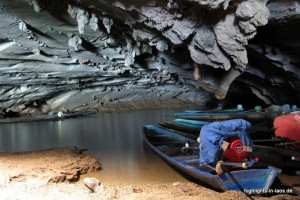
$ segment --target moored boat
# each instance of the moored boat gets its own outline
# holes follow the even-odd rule
[[[268,127],[262,126],[253,126],[248,131],[254,143],[254,149],[255,151],[250,154],[252,158],[259,159],[260,162],[277,167],[282,169],[289,170],[296,170],[300,171],[300,154],[299,150],[289,149],[284,148],[280,147],[277,147],[277,145],[281,145],[285,143],[284,139],[277,138],[272,137],[272,131]],[[193,131],[187,129],[179,128],[179,127],[169,123],[158,123],[159,127],[172,132],[194,140],[199,137],[199,131]]]
[[[200,130],[201,130],[201,127],[210,123],[212,123],[211,122],[195,120],[191,120],[176,118],[178,119],[175,119],[171,122],[158,123],[160,124],[160,125],[165,127],[170,128],[177,130],[182,131],[193,134],[198,135]]]
[[[265,113],[263,112],[256,112],[252,111],[246,112],[248,111],[241,111],[243,112],[223,113],[197,113],[187,112],[175,113],[175,117],[184,119],[195,120],[215,121],[225,120],[234,119],[242,119],[253,122],[257,122],[257,121],[261,122],[265,121]]]
[[[286,171],[293,172],[300,171],[300,151],[298,150],[285,148],[277,147],[277,145],[283,144],[285,143],[279,143],[274,146],[272,146],[254,145],[254,150],[251,154],[252,157],[255,157],[259,159],[263,163],[272,165],[285,170]]]
[[[35,116],[23,117],[16,117],[12,118],[0,119],[0,124],[3,123],[23,123],[27,122],[46,121],[54,121],[66,119],[80,117],[88,116],[97,114],[95,113],[97,112],[77,112],[79,113],[74,113],[56,114],[47,114]]]
[[[171,122],[165,122],[163,123],[157,123],[162,127],[169,128],[175,130],[182,131],[180,132],[185,132],[189,134],[198,136],[201,129],[201,127],[193,127],[186,125],[181,125],[177,123]]]
[[[185,110],[186,113],[220,113],[225,112],[223,113],[232,112],[239,112],[244,111],[243,105],[241,104],[239,104],[234,108],[223,109],[223,105],[221,104],[219,104],[216,108],[205,110],[207,109],[201,110],[202,109],[198,110]],[[261,110],[258,108],[262,108],[260,106],[256,106],[254,109],[248,110],[246,111],[256,111]]]
[[[248,168],[246,169],[237,164],[237,165],[231,163],[233,167],[233,170],[225,172],[221,174],[217,174],[214,166],[208,165],[205,168],[199,167],[199,151],[197,141],[177,134],[171,131],[151,125],[146,125],[144,128],[144,134],[146,143],[159,155],[171,165],[182,172],[190,176],[194,179],[203,182],[220,191],[235,190],[253,194],[268,192],[275,178],[280,171],[280,169],[270,166],[266,166],[254,161],[247,161]],[[184,149],[191,150],[186,152],[185,153]],[[188,143],[189,147],[186,147]]]
[[[229,113],[233,112],[231,113],[238,112],[242,112],[245,110],[238,108],[231,108],[229,109],[219,109],[203,110],[186,110],[183,112],[188,113]],[[255,110],[250,110],[253,111]]]
[[[199,136],[200,131],[202,127],[203,126],[208,124],[212,122],[201,121],[195,120],[179,119],[177,118],[170,122],[159,123],[160,126],[163,127],[172,129],[187,133],[187,134]],[[275,132],[265,125],[253,125],[248,131],[252,139],[271,139]]]
[[[198,127],[211,123],[211,122],[204,121],[198,120],[192,120],[184,119],[176,118],[178,119],[174,119],[173,122],[181,124],[194,125]]]

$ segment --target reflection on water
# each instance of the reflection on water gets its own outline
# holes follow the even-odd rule
[[[148,110],[144,111],[138,111],[115,113],[100,113],[95,116],[62,121],[44,122],[36,122],[12,124],[0,124],[0,151],[4,152],[13,151],[25,151],[70,146],[75,146],[88,149],[86,153],[100,160],[104,169],[89,175],[97,178],[101,181],[107,183],[145,183],[154,182],[158,183],[180,181],[187,181],[183,177],[176,172],[163,161],[143,143],[142,127],[146,124],[154,124],[158,122],[171,120],[175,110]]]

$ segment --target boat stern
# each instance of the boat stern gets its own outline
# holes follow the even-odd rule
[[[270,189],[275,179],[280,172],[281,174],[281,170],[277,168],[270,166],[266,167],[268,168],[260,169],[251,169],[236,171],[229,172],[218,176],[218,179],[222,184],[224,188],[224,191],[229,190],[235,190],[240,191],[246,193],[250,195],[254,195],[268,193],[272,193],[271,189]]]

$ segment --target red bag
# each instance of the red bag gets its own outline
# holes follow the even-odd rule
[[[289,114],[276,117],[273,123],[275,130],[275,135],[279,137],[282,137],[289,140],[293,142],[300,142],[300,114],[298,113],[296,114]],[[298,145],[294,145],[295,147],[300,148],[300,145],[296,144]]]

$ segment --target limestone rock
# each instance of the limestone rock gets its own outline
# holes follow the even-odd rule
[[[75,37],[70,38],[68,42],[68,44],[69,46],[74,48],[76,52],[77,50],[78,52],[79,47],[82,43],[82,39],[78,36],[73,36]]]
[[[211,9],[216,9],[220,7],[223,3],[227,2],[227,0],[190,0],[188,1],[195,2],[201,5],[206,6]]]
[[[0,49],[0,107],[4,115],[14,111],[24,114],[31,114],[35,112],[62,111],[102,110],[119,109],[117,105],[128,103],[128,108],[150,107],[159,105],[150,101],[160,102],[161,106],[170,106],[161,102],[172,99],[181,102],[204,104],[216,98],[221,99],[231,98],[230,95],[246,95],[258,102],[283,104],[299,102],[299,56],[300,50],[299,33],[299,3],[295,0],[288,1],[282,0],[243,0],[239,1],[227,0],[193,0],[109,1],[102,0],[94,1],[65,0],[61,1],[20,0],[17,7],[11,0],[1,0],[0,22],[1,26]],[[193,68],[193,63],[198,63],[198,69]],[[148,102],[143,104],[141,100]]]
[[[91,29],[94,29],[92,30],[97,31],[99,28],[98,21],[99,21],[97,16],[93,13],[91,18],[90,19],[90,25]]]
[[[241,66],[246,67],[246,66],[248,62],[247,52],[245,48],[247,44],[247,40],[241,32],[239,28],[234,25],[235,21],[235,15],[231,14],[232,15],[227,15],[224,19],[218,22],[214,28],[214,32],[215,32],[218,43],[227,54],[232,58],[235,63]]]
[[[215,68],[221,68],[226,70],[226,71],[230,69],[231,66],[230,61],[228,57],[220,48],[218,44],[214,33],[211,27],[203,26],[197,30],[197,32],[189,46],[189,50],[191,54],[191,57],[196,63],[203,64],[211,66]]]
[[[250,34],[256,31],[256,27],[266,25],[268,22],[269,15],[269,11],[266,6],[262,3],[254,0],[250,0],[248,1],[243,2],[237,7],[236,14],[237,16],[243,19],[239,23],[240,28],[247,34]],[[248,36],[248,39],[250,39],[254,37],[253,33],[250,38]]]
[[[45,2],[42,0],[29,0],[29,3],[33,5],[35,11],[37,12],[41,12],[43,9],[45,5]]]
[[[106,17],[104,17],[103,20],[103,24],[105,27],[107,31],[107,33],[110,33],[112,25],[113,25],[113,19],[110,19]]]
[[[84,178],[83,183],[84,181],[84,185],[92,191],[92,192],[97,193],[104,191],[103,185],[102,185],[98,179],[94,178]]]
[[[270,16],[269,20],[271,24],[285,23],[289,21],[296,21],[300,19],[300,6],[299,1],[295,0],[291,0],[287,1],[283,0],[278,0],[274,1],[270,1],[267,6],[269,11],[270,11]]]
[[[89,14],[86,10],[82,9],[78,9],[76,18],[78,23],[78,30],[80,34],[83,34],[85,29],[85,25],[88,24],[89,20]]]

